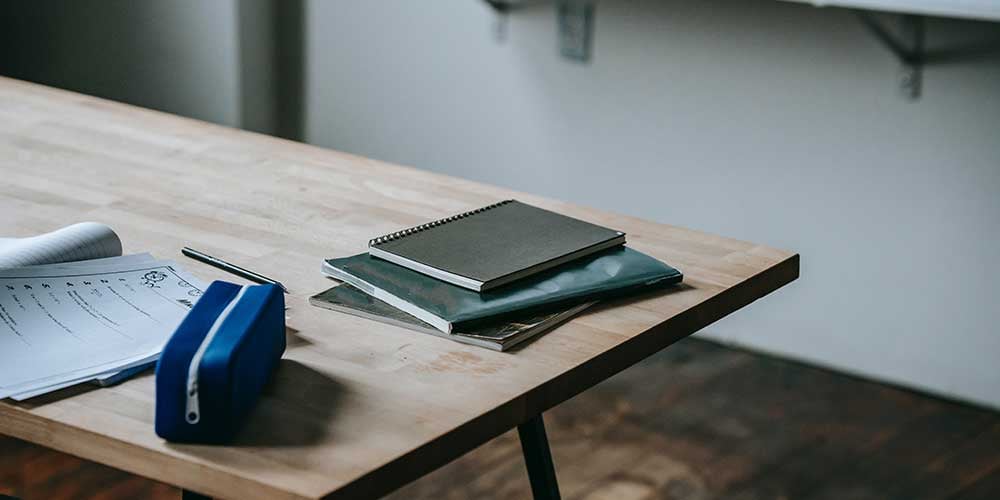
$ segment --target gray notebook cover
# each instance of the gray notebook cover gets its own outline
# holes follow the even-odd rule
[[[626,247],[618,247],[583,258],[492,291],[479,293],[441,281],[392,263],[363,254],[342,258],[326,260],[324,274],[346,281],[369,294],[407,311],[447,333],[460,324],[477,322],[528,309],[588,301],[632,289],[655,285],[677,283],[683,278],[679,271],[647,255]]]
[[[476,210],[373,239],[368,243],[372,255],[472,290],[487,290],[604,249],[625,243],[624,233],[513,200],[508,200]]]
[[[349,314],[473,345],[499,351],[504,351],[554,327],[593,304],[585,303],[565,309],[543,312],[501,322],[485,324],[469,331],[446,334],[415,317],[367,294],[350,285],[345,283],[310,297],[309,302],[315,306]]]

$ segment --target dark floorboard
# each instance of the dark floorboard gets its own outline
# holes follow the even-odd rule
[[[550,411],[544,416],[564,499],[805,500],[988,500],[1000,499],[1000,414],[763,355],[732,349],[689,338]],[[175,489],[11,439],[0,438],[0,493],[25,498],[178,498]],[[529,498],[530,491],[515,431],[503,435],[441,469],[389,496],[393,499]]]

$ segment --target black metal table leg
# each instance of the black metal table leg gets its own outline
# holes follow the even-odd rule
[[[209,500],[212,498],[192,491],[190,491],[182,488],[181,499],[184,500]]]
[[[552,458],[544,427],[543,416],[540,414],[517,427],[534,500],[560,500],[560,495]]]

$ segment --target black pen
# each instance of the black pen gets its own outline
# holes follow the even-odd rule
[[[272,284],[281,288],[286,293],[290,293],[284,285],[277,281],[259,274],[190,248],[185,246],[180,252],[184,255],[217,268],[257,283],[268,284]]]

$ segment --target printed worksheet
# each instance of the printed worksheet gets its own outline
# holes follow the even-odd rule
[[[36,393],[40,390],[111,373],[156,357],[171,334],[204,290],[204,284],[185,273],[173,262],[153,260],[147,257],[128,256],[97,261],[30,267],[0,271],[0,398],[23,393]]]

